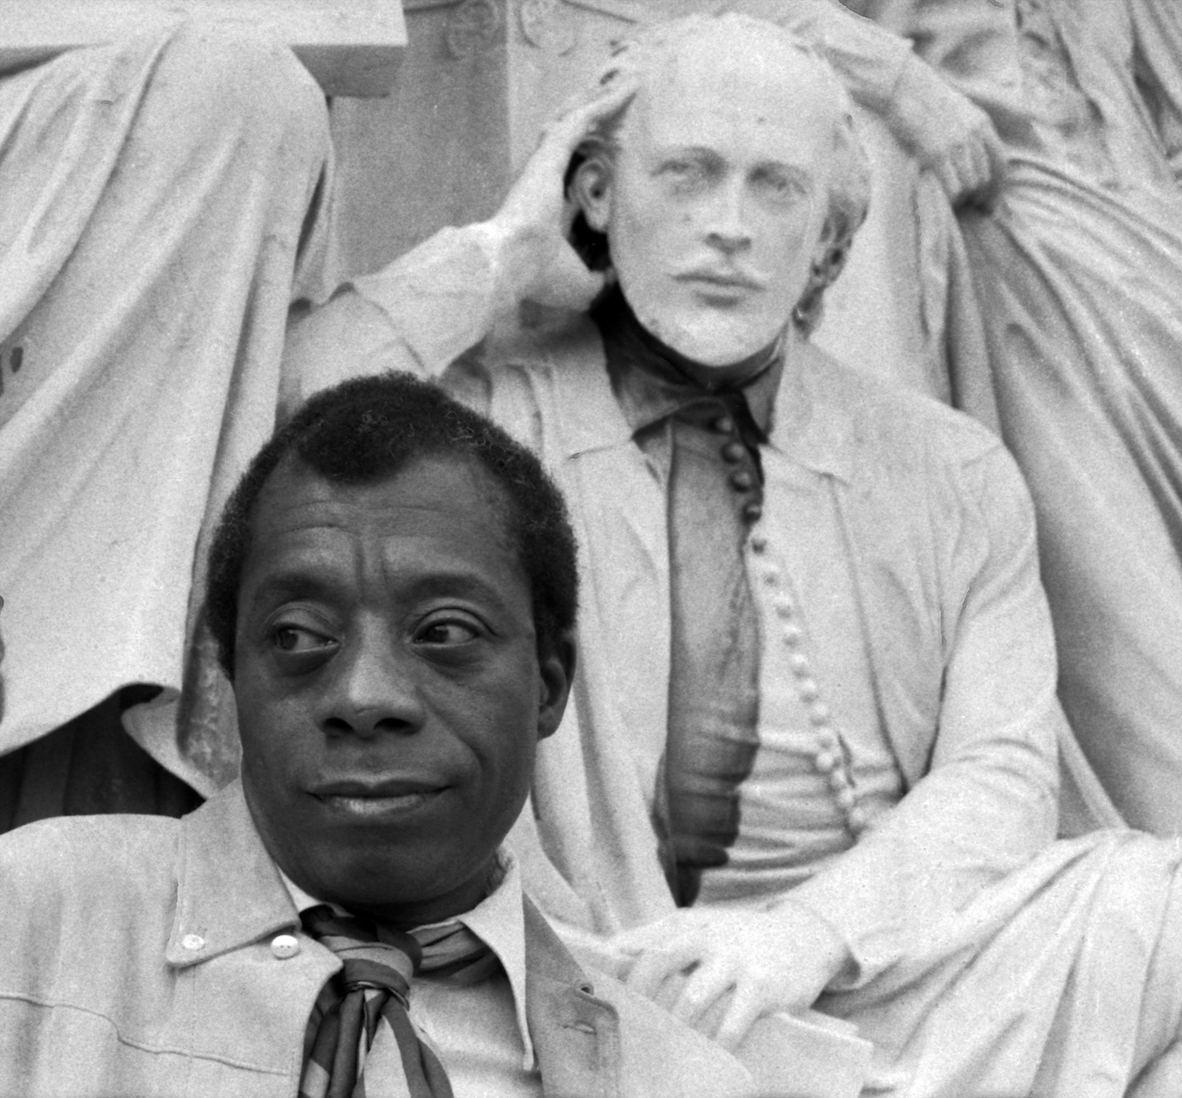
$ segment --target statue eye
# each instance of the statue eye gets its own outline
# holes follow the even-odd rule
[[[755,180],[756,185],[775,202],[785,204],[794,202],[810,192],[805,180],[801,179],[798,174],[775,169],[766,169],[757,173]]]
[[[672,184],[674,188],[680,190],[693,189],[707,182],[710,174],[709,167],[699,159],[689,158],[673,158],[664,162],[659,169],[659,174]]]

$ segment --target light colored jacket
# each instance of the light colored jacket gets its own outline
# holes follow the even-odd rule
[[[940,923],[980,889],[1029,861],[1056,835],[1057,738],[1066,731],[1055,695],[1056,669],[1048,610],[1039,581],[1031,503],[1011,458],[995,437],[965,417],[925,398],[878,384],[799,343],[784,374],[769,444],[763,448],[767,542],[785,554],[784,569],[803,588],[824,586],[835,571],[849,571],[858,600],[862,634],[825,641],[866,645],[881,724],[905,781],[906,796],[855,845],[792,894],[840,931],[859,966],[854,983],[866,982],[892,964],[924,930]],[[639,778],[628,740],[637,726],[665,728],[669,673],[669,584],[665,492],[637,445],[610,390],[598,334],[587,320],[489,352],[489,410],[498,421],[537,447],[567,493],[583,555],[579,644],[581,667],[568,727],[541,747],[533,805],[515,837],[531,890],[557,915],[601,933],[651,921],[674,909],[657,859],[650,821],[651,790]],[[843,555],[830,553],[832,511],[840,516]]]
[[[293,1098],[298,1089],[306,1026],[315,997],[341,963],[328,949],[301,933],[296,909],[250,818],[237,782],[182,821],[141,815],[59,818],[17,829],[0,840],[0,1093],[5,1098],[192,1096],[196,1098]],[[752,1077],[736,1059],[609,978],[588,979],[527,898],[526,905],[527,1015],[547,1097],[752,1095]],[[297,934],[301,949],[287,960],[273,954],[270,943],[279,932]]]

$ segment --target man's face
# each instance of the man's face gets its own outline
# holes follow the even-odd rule
[[[828,156],[839,114],[814,63],[776,43],[768,44],[745,29],[727,28],[682,48],[645,82],[624,119],[619,137],[620,150],[604,191],[602,228],[608,235],[612,260],[625,296],[645,327],[678,352],[706,366],[723,367],[755,353],[776,339],[806,287],[811,263],[823,253],[822,236],[827,209]]]
[[[332,485],[293,461],[273,473],[259,497],[239,595],[235,680],[246,798],[267,848],[290,878],[314,896],[412,925],[467,911],[483,897],[493,854],[522,807],[532,776],[536,742],[558,726],[568,687],[569,658],[537,652],[529,584],[501,517],[501,489],[482,469],[464,460],[428,457],[381,483],[359,486]]]

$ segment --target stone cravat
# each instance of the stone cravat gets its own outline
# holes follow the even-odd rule
[[[617,288],[608,293],[591,314],[602,334],[611,384],[638,445],[667,473],[671,619],[670,674],[666,747],[655,792],[654,813],[662,863],[674,898],[683,907],[695,902],[703,869],[724,865],[739,830],[739,786],[750,774],[758,748],[759,626],[746,574],[743,548],[750,525],[761,517],[763,480],[759,447],[767,436],[753,412],[753,400],[768,420],[782,366],[782,349],[778,342],[752,357],[741,381],[713,389],[694,379],[692,365],[644,329]]]
[[[667,875],[677,903],[688,906],[696,899],[702,869],[724,864],[739,831],[739,785],[750,775],[758,745],[758,622],[744,567],[742,545],[757,503],[746,503],[747,513],[738,512],[736,494],[720,471],[718,421],[733,423],[749,416],[741,393],[727,393],[683,407],[671,420],[671,460],[668,497],[671,613],[670,688],[663,788],[658,792],[658,815],[664,815]],[[753,495],[759,493],[757,468],[735,469]]]
[[[315,1031],[300,1083],[299,1098],[452,1098],[453,1093],[445,1071],[434,1051],[412,1025],[408,1011],[411,978],[419,971],[429,972],[452,983],[471,984],[492,974],[500,963],[488,947],[458,922],[408,933],[339,914],[323,904],[303,912],[305,930],[342,959],[343,969],[329,982],[313,1016]],[[383,1065],[382,1078],[366,1079],[366,1064],[377,1061]]]

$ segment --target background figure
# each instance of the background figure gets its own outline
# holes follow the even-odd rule
[[[197,636],[202,536],[240,471],[273,426],[285,319],[292,292],[316,293],[325,245],[324,208],[330,148],[324,95],[288,48],[188,24],[102,48],[71,51],[50,62],[0,77],[0,591],[6,599],[5,715],[0,726],[0,753],[12,752],[105,701],[117,711],[135,698],[125,688],[146,683],[153,703],[125,716],[159,760],[209,792],[236,771],[237,751],[222,759],[220,741],[202,742],[200,721],[187,722],[188,742],[177,739],[176,709],[189,637]],[[103,756],[119,744],[78,735],[87,764],[71,768],[70,743],[59,740],[49,755],[0,759],[0,828],[72,808],[181,809],[194,798],[178,783],[158,795],[145,758],[134,779]],[[30,780],[37,795],[24,804],[19,787]],[[150,785],[137,798],[138,776]]]
[[[961,220],[990,351],[991,377],[953,362],[953,400],[1002,432],[1031,486],[1037,508],[1043,579],[1050,597],[1060,656],[1060,697],[1084,750],[1128,822],[1166,835],[1182,832],[1182,506],[1182,197],[1177,178],[1182,139],[1182,10],[1169,0],[996,0],[887,0],[871,6],[881,21],[914,39],[918,52],[989,111],[1009,153],[1009,172],[993,213],[968,210]]]

